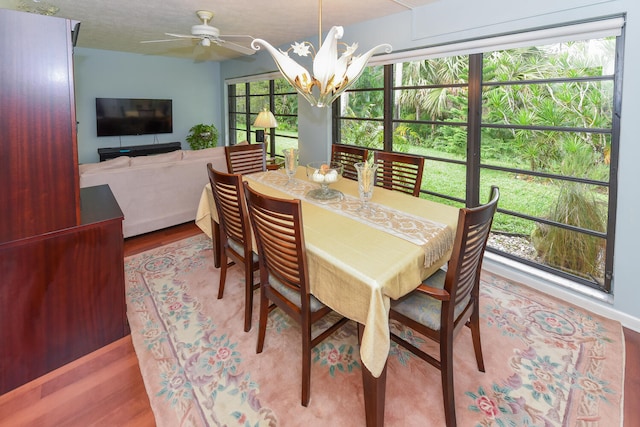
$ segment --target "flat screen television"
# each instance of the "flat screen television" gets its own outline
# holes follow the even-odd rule
[[[122,98],[96,98],[97,137],[110,136],[135,135],[173,133],[172,118],[172,99],[144,99]]]

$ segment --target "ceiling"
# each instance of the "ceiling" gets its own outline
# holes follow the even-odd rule
[[[224,60],[242,56],[242,54],[213,44],[209,47],[200,46],[197,40],[181,39],[160,43],[139,43],[148,40],[173,39],[163,33],[190,34],[191,26],[202,23],[195,12],[200,9],[213,12],[214,16],[210,24],[218,28],[221,35],[247,35],[265,40],[275,46],[294,41],[310,40],[317,47],[318,19],[318,0],[267,0],[259,2],[255,0],[0,0],[0,8],[33,11],[44,14],[56,9],[55,16],[81,21],[81,26],[77,46],[89,48],[202,60]],[[324,32],[334,25],[347,25],[406,11],[438,0],[322,0],[322,28]],[[248,47],[252,38],[228,38],[231,41]]]

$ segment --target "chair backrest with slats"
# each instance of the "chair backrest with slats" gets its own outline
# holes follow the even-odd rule
[[[498,187],[492,185],[489,202],[478,207],[460,209],[456,236],[453,251],[448,266],[447,274],[445,280],[445,289],[449,292],[453,306],[466,299],[471,295],[477,300],[482,263],[486,246],[500,195]]]
[[[242,176],[239,174],[234,174],[226,173],[213,169],[210,163],[207,166],[211,186],[223,240],[231,239],[244,248],[244,253],[239,255],[251,254],[251,230],[247,210],[246,201],[242,184]]]
[[[424,166],[424,158],[419,156],[414,155],[375,151],[374,156],[374,162],[378,165],[376,179],[376,185],[393,190],[407,193],[419,198]]]
[[[368,160],[368,150],[365,148],[339,144],[332,144],[332,157],[331,161],[336,162],[341,162],[344,166],[343,177],[354,180],[357,180],[357,172],[354,166],[355,163],[364,162]]]
[[[266,171],[266,150],[264,144],[250,144],[246,145],[241,145],[225,146],[225,153],[228,171],[231,173],[240,174],[246,174],[256,172]]]
[[[247,200],[248,211],[256,242],[260,259],[261,283],[265,284],[268,278],[274,278],[291,289],[304,295],[309,294],[307,264],[302,219],[301,202],[297,199],[285,199],[275,198],[258,192],[253,189],[245,182],[244,186]],[[301,298],[303,311],[307,310],[308,298]]]

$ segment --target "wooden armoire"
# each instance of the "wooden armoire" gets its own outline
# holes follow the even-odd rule
[[[78,35],[79,23],[66,19],[0,9],[0,395],[128,334],[125,309],[122,213],[107,185],[80,189],[79,184],[73,66],[73,45]]]

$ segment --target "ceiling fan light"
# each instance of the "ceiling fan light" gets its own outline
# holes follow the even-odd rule
[[[203,38],[201,41],[201,45],[205,47],[209,47],[211,45],[211,41],[207,38]]]
[[[201,24],[192,26],[191,31],[192,35],[197,36],[209,36],[215,38],[220,37],[220,32],[218,28],[209,25]]]

